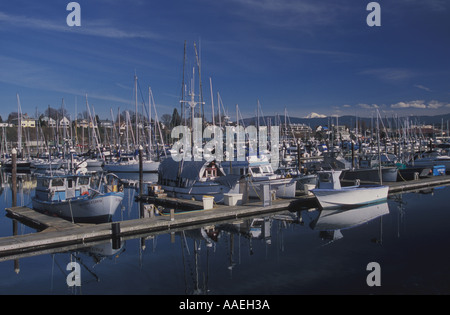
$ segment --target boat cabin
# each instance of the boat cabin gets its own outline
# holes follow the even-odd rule
[[[89,190],[91,186],[91,176],[69,175],[65,175],[63,176],[41,176],[37,178],[36,194],[36,198],[41,200],[52,201],[64,201],[69,199],[86,195],[89,195]]]
[[[341,189],[340,179],[341,171],[321,171],[319,172],[318,173],[318,188],[321,189]]]

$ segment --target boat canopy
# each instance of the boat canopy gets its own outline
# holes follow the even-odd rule
[[[200,181],[203,179],[214,178],[220,176],[225,176],[224,172],[218,163],[214,161],[208,162],[206,160],[198,161],[176,161],[170,158],[169,158],[162,161],[160,165],[158,170],[159,178],[162,180],[176,181],[182,179]]]

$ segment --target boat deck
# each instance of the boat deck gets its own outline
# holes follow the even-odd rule
[[[57,251],[64,247],[70,246],[75,247],[85,246],[97,241],[108,241],[115,237],[127,238],[135,238],[139,235],[148,235],[152,233],[169,233],[188,228],[225,221],[233,220],[283,211],[296,209],[300,206],[314,207],[318,205],[314,196],[305,195],[290,199],[280,199],[272,201],[272,205],[263,207],[261,201],[253,202],[243,205],[234,206],[216,205],[210,210],[202,210],[202,202],[165,197],[155,197],[143,196],[141,200],[154,203],[159,202],[174,206],[185,206],[196,210],[179,213],[144,217],[140,219],[129,220],[112,223],[94,224],[74,224],[63,219],[42,214],[26,207],[6,208],[7,216],[13,219],[36,228],[39,232],[21,235],[16,235],[0,238],[0,260],[16,259],[15,257],[46,251]],[[445,175],[412,181],[388,183],[390,195],[404,192],[441,186],[450,185],[450,176]],[[114,235],[112,224],[119,224],[120,230],[118,235]]]

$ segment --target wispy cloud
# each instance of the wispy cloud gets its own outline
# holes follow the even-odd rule
[[[415,87],[429,92],[433,92],[432,91],[431,89],[427,87],[422,85],[417,84],[415,85],[413,86]]]
[[[265,24],[274,27],[290,28],[300,26],[307,27],[311,27],[319,25],[328,25],[334,22],[337,16],[349,8],[343,3],[337,5],[329,3],[323,3],[318,1],[304,0],[231,0],[233,8],[233,13],[260,24]]]
[[[82,27],[70,27],[65,23],[56,23],[52,21],[24,16],[7,14],[3,12],[0,12],[0,23],[4,23],[15,27],[16,28],[23,28],[37,30],[61,32],[71,32],[80,34],[100,37],[121,39],[132,38],[136,38],[157,39],[161,37],[159,35],[148,31],[128,31],[114,27],[111,23],[106,20],[98,21],[90,21],[83,18]]]
[[[399,3],[404,3],[408,5],[413,6],[417,8],[423,8],[434,11],[445,11],[448,9],[449,5],[447,0],[429,0],[425,1],[421,0],[400,0]]]
[[[0,55],[0,63],[2,70],[0,73],[0,82],[11,84],[21,87],[44,90],[64,94],[79,95],[84,96],[87,92],[90,97],[94,99],[115,102],[125,104],[131,104],[131,98],[128,100],[112,94],[96,92],[91,92],[66,85],[65,82],[70,82],[69,78],[60,73],[56,72],[51,68],[14,58]]]
[[[360,72],[360,74],[373,76],[383,81],[393,83],[407,80],[412,78],[416,76],[416,74],[412,71],[408,69],[396,68],[381,68],[377,69],[370,69]]]

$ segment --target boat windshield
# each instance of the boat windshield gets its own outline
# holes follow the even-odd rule
[[[52,187],[57,187],[64,186],[64,179],[62,178],[54,178],[56,179],[52,179]]]
[[[89,183],[89,177],[79,177],[79,185],[88,185]]]

